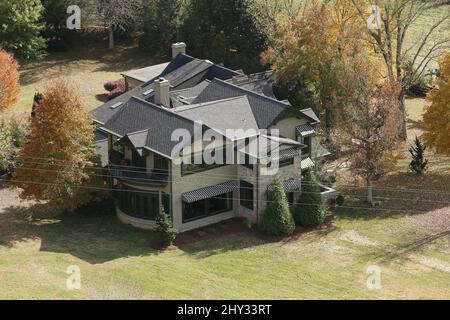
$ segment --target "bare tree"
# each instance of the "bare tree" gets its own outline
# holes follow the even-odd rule
[[[297,1],[299,0],[253,0],[251,8],[252,13],[259,27],[264,30],[270,39],[274,35],[281,22],[286,18],[292,18],[298,16],[301,12],[305,10],[308,5],[309,1],[305,0]]]
[[[390,81],[400,83],[401,89],[398,96],[398,106],[400,115],[398,133],[399,137],[405,141],[407,137],[405,96],[408,88],[428,70],[429,66],[445,49],[449,48],[450,38],[440,39],[432,43],[432,36],[439,30],[448,30],[450,26],[450,8],[447,1],[390,0],[374,0],[370,1],[352,0],[352,4],[356,8],[363,23],[367,23],[369,5],[376,5],[379,9],[380,27],[373,30],[368,29],[368,35],[375,51],[382,54],[387,70],[387,74]],[[423,33],[420,41],[415,45],[405,49],[405,40],[415,22],[426,15],[428,11],[441,5],[444,9],[442,15]]]
[[[93,3],[95,10],[98,15],[103,27],[107,29],[108,33],[109,45],[110,50],[114,49],[115,44],[114,39],[114,32],[118,30],[125,31],[129,27],[137,23],[143,17],[141,16],[143,5],[142,0],[98,0]]]
[[[346,93],[341,113],[339,141],[349,160],[351,172],[365,180],[368,192],[367,201],[373,205],[372,182],[378,179],[388,172],[391,166],[395,161],[394,150],[397,132],[396,127],[398,115],[395,111],[398,93],[398,87],[387,80],[380,80],[380,76],[373,76],[377,73],[375,66],[371,66],[363,59],[348,68],[343,77],[339,80]]]

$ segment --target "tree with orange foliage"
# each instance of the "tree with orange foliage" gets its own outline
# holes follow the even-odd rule
[[[435,148],[436,152],[450,156],[450,52],[447,52],[442,58],[440,62],[440,76],[436,83],[436,88],[434,89],[428,94],[427,99],[431,104],[427,107],[423,117],[424,123],[427,130],[424,134],[425,142],[428,146]]]
[[[18,158],[21,164],[13,174],[13,186],[22,188],[20,198],[41,201],[45,200],[62,208],[72,210],[92,200],[96,192],[93,192],[104,185],[98,175],[100,171],[95,172],[95,150],[93,144],[93,134],[94,130],[90,116],[84,109],[78,96],[74,93],[74,89],[65,82],[57,82],[47,88],[38,104],[36,105],[29,129],[29,134],[25,145],[19,153]]]
[[[18,65],[17,61],[13,57],[12,55],[0,48],[0,111],[5,109],[17,102],[19,95],[20,91]]]

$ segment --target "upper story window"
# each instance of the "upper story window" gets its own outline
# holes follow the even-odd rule
[[[310,155],[311,147],[311,136],[310,136],[303,137],[302,142],[302,143],[306,145],[306,146],[302,151],[303,154],[308,156]]]

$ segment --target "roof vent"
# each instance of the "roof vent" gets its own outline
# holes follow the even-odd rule
[[[118,102],[110,106],[111,109],[115,109],[122,105],[124,103],[122,102]]]

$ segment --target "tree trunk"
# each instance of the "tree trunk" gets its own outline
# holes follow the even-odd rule
[[[109,47],[109,50],[113,50],[115,45],[114,42],[114,32],[112,27],[109,27],[108,30]]]
[[[399,120],[398,135],[401,140],[405,141],[407,140],[407,136],[406,119],[407,118],[406,114],[406,110],[405,93],[402,91],[399,96],[398,100],[399,106],[398,104],[399,110]]]
[[[367,196],[367,200],[369,204],[373,206],[373,190],[372,185],[370,180],[367,180],[367,192],[368,190]]]

